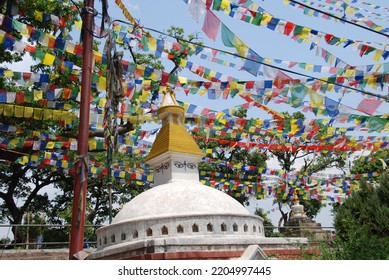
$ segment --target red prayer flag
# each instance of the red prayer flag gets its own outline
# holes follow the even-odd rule
[[[16,93],[15,103],[24,103],[25,101],[25,93],[21,91],[17,92]]]
[[[286,35],[290,35],[293,30],[295,26],[295,24],[291,22],[286,22],[284,30],[284,34]]]

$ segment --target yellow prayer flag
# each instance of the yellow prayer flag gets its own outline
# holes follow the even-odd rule
[[[345,72],[345,76],[347,77],[351,77],[355,76],[356,72],[356,70],[354,69],[347,69]]]
[[[97,89],[104,90],[106,89],[106,78],[104,77],[100,77],[98,83],[97,87],[99,88]]]
[[[306,64],[305,66],[305,70],[312,72],[314,68],[314,64]]]
[[[246,56],[246,55],[248,51],[248,47],[243,41],[238,38],[240,37],[235,36],[233,40],[233,44],[237,51],[239,55],[244,56],[242,57]]]
[[[367,85],[372,88],[375,89],[377,89],[377,79],[373,76],[372,76],[368,78],[367,81]]]
[[[20,118],[24,117],[24,108],[23,106],[15,105],[15,117]]]
[[[19,163],[19,164],[24,165],[26,165],[29,161],[29,157],[27,156],[22,156],[22,159]]]
[[[188,82],[188,78],[186,77],[179,76],[178,79],[181,84],[187,84]]]
[[[153,51],[154,51],[156,50],[156,46],[157,40],[156,38],[149,38],[149,49]]]
[[[37,162],[39,158],[39,154],[34,154],[32,155],[31,156],[31,161],[36,162]]]
[[[107,101],[107,99],[105,98],[100,98],[98,104],[98,105],[100,108],[104,108]]]
[[[37,108],[33,108],[34,113],[33,114],[33,118],[37,120],[41,120],[42,118],[43,113],[43,109]]]
[[[55,56],[48,53],[46,53],[42,62],[44,64],[49,66],[53,65],[55,58]]]
[[[74,25],[75,25],[77,30],[81,30],[82,26],[82,21],[74,21]]]
[[[309,95],[310,99],[310,103],[311,107],[316,108],[322,106],[324,103],[324,96],[319,94],[316,92],[312,90],[310,90]]]
[[[224,12],[228,14],[230,10],[230,3],[231,5],[230,1],[224,0],[222,0],[221,4],[221,8],[227,11]]]
[[[33,91],[34,97],[34,101],[38,101],[43,99],[43,91],[39,90],[35,90]]]
[[[64,111],[63,114],[63,119],[66,125],[67,124],[71,124],[73,119],[72,114],[70,112]]]
[[[120,32],[121,28],[121,25],[120,24],[116,24],[115,26],[114,24],[113,30],[116,32]]]
[[[64,106],[63,110],[64,109],[66,111],[68,111],[72,109],[73,108],[72,104],[65,103]]]
[[[263,13],[261,23],[260,21],[260,25],[267,26],[270,21],[273,17],[269,14],[267,13]]]
[[[303,28],[300,34],[299,35],[300,38],[306,39],[309,35],[312,29],[307,27],[303,27]]]
[[[13,77],[13,71],[11,70],[4,70],[3,73],[4,77],[11,78],[9,77]]]
[[[162,76],[160,71],[153,71],[150,76],[150,79],[154,81],[159,81],[161,79],[161,75]]]
[[[27,118],[32,118],[33,114],[34,111],[32,107],[24,107],[24,117]]]
[[[375,61],[379,61],[381,59],[383,52],[383,50],[377,49],[376,50],[374,54],[373,59]]]
[[[13,139],[9,141],[8,144],[8,148],[9,148],[11,149],[16,147],[19,141],[18,139]]]
[[[34,16],[35,20],[40,21],[38,22],[43,22],[43,12],[42,12],[35,10],[34,12]]]
[[[4,116],[13,116],[14,110],[14,105],[6,104],[4,106],[4,113],[3,111]]]
[[[62,116],[62,112],[58,110],[53,110],[53,114],[52,119],[55,121],[60,121]]]
[[[89,145],[89,150],[96,150],[97,146],[97,141],[93,139],[94,140],[89,140],[89,142],[88,147]]]
[[[228,84],[230,84],[230,88],[231,90],[236,89],[238,89],[238,83],[234,81],[232,81]]]
[[[200,89],[199,94],[199,96],[203,96],[207,93],[207,89]]]
[[[46,149],[54,149],[55,145],[55,142],[51,141],[49,141],[46,146]]]
[[[151,93],[151,92],[146,91],[142,90],[142,94],[139,98],[139,100],[145,102],[147,101],[149,96]]]
[[[187,61],[183,59],[181,59],[180,62],[180,66],[184,68],[185,66],[186,68],[187,62]]]
[[[225,116],[225,113],[223,112],[218,112],[216,116],[216,120],[219,120],[224,117],[222,116]]]
[[[327,135],[330,136],[334,135],[335,129],[334,127],[327,127]]]
[[[52,109],[44,109],[43,115],[43,119],[46,120],[50,120],[52,119],[53,111]]]

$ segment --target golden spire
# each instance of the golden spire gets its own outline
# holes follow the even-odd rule
[[[164,94],[160,107],[158,110],[158,116],[162,121],[162,126],[154,142],[149,154],[146,159],[146,162],[166,152],[176,152],[193,155],[204,156],[204,155],[192,137],[186,129],[182,122],[185,111],[185,109],[176,102],[174,91],[167,87],[167,90]]]

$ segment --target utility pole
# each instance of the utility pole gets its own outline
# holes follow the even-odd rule
[[[88,151],[89,129],[90,98],[92,70],[93,50],[93,36],[94,16],[95,12],[94,7],[94,0],[85,0],[86,5],[82,10],[82,17],[83,23],[82,28],[83,54],[80,109],[77,160],[75,163],[75,175],[71,229],[69,255],[69,260],[79,259],[74,255],[83,250],[84,236],[84,232],[86,205],[86,196],[88,172]]]

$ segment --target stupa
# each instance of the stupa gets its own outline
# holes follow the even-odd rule
[[[256,248],[251,255],[257,258],[266,258],[257,244],[266,243],[262,218],[251,214],[246,208],[237,201],[223,192],[204,185],[199,182],[198,164],[204,155],[186,129],[182,121],[184,114],[184,108],[177,103],[174,92],[168,89],[164,94],[160,107],[157,112],[162,122],[162,126],[147,157],[146,161],[154,170],[154,186],[137,196],[124,206],[109,225],[97,229],[97,248],[87,259],[228,259],[241,257],[248,248]]]

